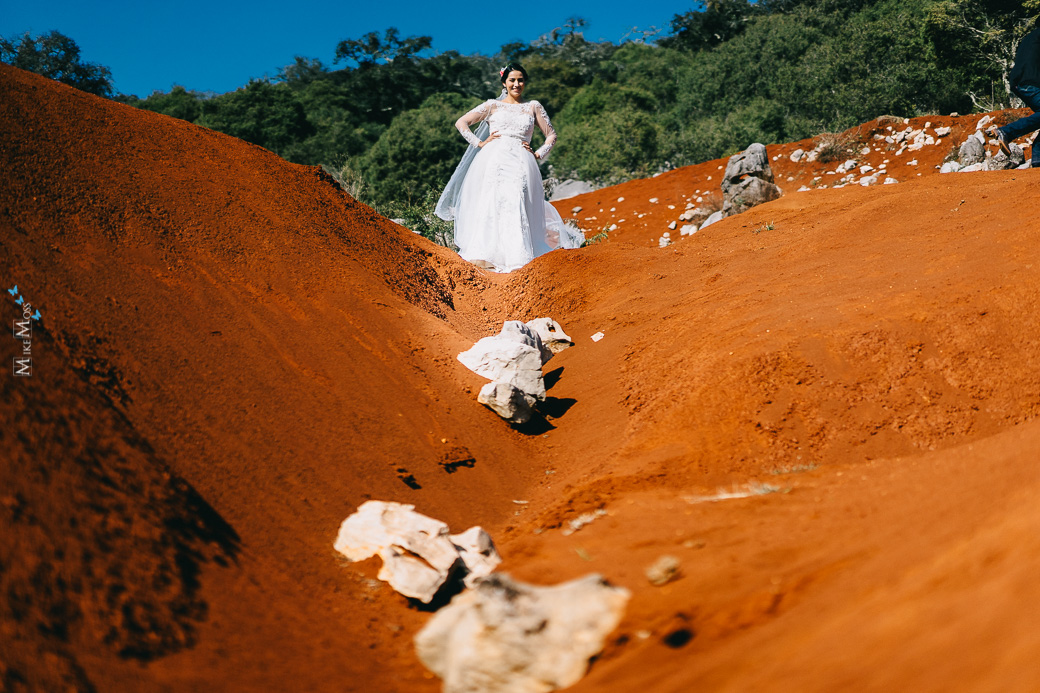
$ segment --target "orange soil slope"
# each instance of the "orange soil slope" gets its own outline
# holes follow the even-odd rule
[[[316,169],[292,165],[260,148],[178,121],[104,101],[4,66],[3,81],[0,214],[3,276],[41,310],[44,318],[31,381],[3,381],[24,400],[8,403],[7,422],[18,421],[7,437],[42,436],[29,416],[11,417],[34,401],[31,411],[84,409],[76,440],[111,417],[149,451],[134,463],[129,485],[154,477],[162,463],[191,484],[236,531],[241,543],[237,568],[207,567],[195,600],[209,607],[190,621],[200,631],[198,647],[142,670],[132,661],[112,667],[121,643],[84,624],[71,624],[61,646],[102,690],[124,677],[143,689],[149,683],[223,689],[312,688],[329,681],[388,681],[391,635],[359,576],[342,570],[330,546],[340,521],[369,496],[412,502],[460,528],[500,517],[495,500],[514,497],[525,476],[510,460],[524,457],[525,438],[490,417],[459,414],[476,411],[473,394],[464,392],[453,356],[479,336],[451,307],[467,300],[465,282],[482,285],[470,268],[344,195]],[[93,548],[54,526],[50,537],[67,564],[41,589],[62,593],[69,574],[109,572],[142,547]],[[128,576],[83,592],[83,602],[114,600],[109,594],[133,589]],[[75,449],[54,445],[21,456],[57,468]],[[3,564],[33,563],[33,544],[7,544]],[[62,384],[75,372],[97,396],[84,405]],[[26,638],[48,615],[5,613]],[[4,536],[10,542],[36,510],[6,515]],[[77,526],[108,523],[101,508],[66,518]],[[134,623],[115,623],[120,638],[149,640],[161,624],[135,635]],[[42,500],[66,484],[52,479],[34,492]],[[113,522],[137,525],[135,505]],[[5,473],[18,476],[17,458],[6,462]],[[90,494],[105,495],[103,482],[93,481]],[[367,657],[343,656],[371,646]]]
[[[6,686],[92,685],[99,690],[438,690],[412,653],[411,637],[427,616],[372,579],[378,561],[344,565],[330,548],[338,523],[366,497],[406,501],[458,528],[483,522],[497,539],[509,572],[534,582],[555,582],[595,570],[634,591],[627,617],[578,690],[1037,690],[1040,643],[1032,622],[1039,602],[1035,453],[1040,437],[1040,320],[1032,313],[1040,280],[1040,255],[1027,214],[1040,202],[1038,171],[925,176],[893,186],[814,191],[785,197],[659,250],[637,234],[585,249],[551,253],[511,276],[483,274],[350,200],[312,168],[290,165],[265,151],[179,121],[122,107],[0,65],[0,161],[9,182],[0,191],[2,274],[42,310],[33,379],[4,380],[4,477],[12,489],[0,502],[0,625],[17,648],[0,665]],[[455,354],[508,319],[558,318],[579,344],[549,362],[547,420],[513,431],[473,399],[482,381],[453,360]],[[642,569],[663,553],[681,558],[683,576],[662,588],[649,586]],[[560,531],[578,513],[601,507],[607,513],[573,535]],[[666,176],[635,184],[665,200]],[[750,497],[706,502],[716,491],[750,489]]]

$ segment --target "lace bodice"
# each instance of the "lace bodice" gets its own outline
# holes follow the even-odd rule
[[[464,115],[456,123],[457,128],[465,139],[473,146],[479,146],[480,140],[471,130],[472,126],[486,119],[492,133],[498,132],[501,137],[511,137],[530,142],[536,123],[545,136],[545,143],[535,152],[535,156],[540,160],[545,158],[554,146],[556,139],[556,133],[545,110],[538,101],[533,101],[515,104],[489,99]]]

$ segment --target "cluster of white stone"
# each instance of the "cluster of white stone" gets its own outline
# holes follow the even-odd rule
[[[367,501],[342,523],[334,548],[353,562],[379,555],[384,562],[377,578],[389,583],[397,592],[429,604],[456,575],[462,574],[464,590],[438,611],[414,638],[418,657],[428,668],[443,679],[445,693],[539,693],[573,685],[585,675],[590,659],[602,650],[607,635],[620,624],[630,593],[594,574],[554,586],[536,586],[519,582],[504,574],[491,574],[502,561],[490,536],[478,526],[453,536],[445,523],[413,511],[415,506],[393,502]]]
[[[944,162],[940,168],[940,173],[969,172],[988,170],[1004,170],[1012,168],[1030,168],[1030,163],[1026,162],[1023,148],[1013,142],[1008,146],[1012,155],[1009,156],[1000,151],[998,140],[986,137],[985,130],[993,121],[992,116],[986,116],[978,122],[976,131],[963,142],[958,150],[957,158]],[[986,150],[986,145],[998,148],[995,154]],[[1033,134],[1028,142],[1035,141],[1036,133]]]
[[[482,388],[478,396],[478,401],[512,423],[525,424],[532,417],[536,402],[544,400],[546,395],[541,367],[556,353],[574,344],[556,321],[546,317],[525,323],[518,321],[505,321],[500,334],[481,339],[473,347],[457,356],[458,360],[469,369],[491,381]]]

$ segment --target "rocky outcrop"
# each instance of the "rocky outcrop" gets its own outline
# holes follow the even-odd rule
[[[501,560],[489,535],[479,527],[474,527],[458,535],[451,535],[446,524],[416,512],[412,505],[380,501],[367,501],[342,523],[333,548],[352,561],[361,561],[377,555],[381,557],[383,564],[377,576],[403,595],[429,603],[449,580],[461,571],[465,583],[470,586],[478,579],[491,573]]]
[[[512,423],[523,424],[531,419],[537,401],[544,401],[546,394],[541,368],[554,354],[574,344],[558,323],[550,318],[541,318],[530,322],[506,321],[500,334],[481,339],[470,349],[458,355],[458,360],[472,371],[492,381],[479,390],[478,401]]]
[[[539,587],[518,582],[503,573],[479,581],[474,589],[463,592],[438,612],[415,637],[417,653],[422,663],[444,680],[444,693],[542,693],[573,685],[584,676],[591,658],[600,652],[607,636],[619,623],[630,595],[627,590],[612,586],[596,574],[551,587]]]
[[[573,341],[564,331],[561,325],[550,317],[545,317],[526,322],[526,326],[536,333],[542,341],[543,346],[547,348],[554,354],[574,345]]]
[[[961,145],[958,151],[958,162],[962,168],[985,161],[985,155],[984,140],[980,133],[975,133],[967,138]]]
[[[749,146],[745,151],[733,156],[728,161],[721,186],[724,199],[723,214],[727,216],[740,213],[760,204],[779,198],[783,192],[774,184],[774,178],[765,146],[758,142]]]

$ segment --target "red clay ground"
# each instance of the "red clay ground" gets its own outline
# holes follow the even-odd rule
[[[480,522],[493,533],[513,575],[549,584],[595,570],[634,592],[626,618],[577,691],[1040,690],[1038,449],[1040,401],[1040,254],[1031,217],[1040,202],[1040,171],[930,175],[946,151],[916,152],[923,172],[895,185],[793,193],[659,250],[660,228],[615,232],[605,244],[547,255],[511,276],[485,274],[357,204],[313,168],[292,165],[259,148],[173,119],[124,107],[0,65],[1,274],[44,314],[33,340],[34,376],[4,379],[0,513],[0,679],[5,690],[435,691],[440,687],[414,657],[410,639],[428,616],[373,579],[378,563],[346,564],[330,548],[340,521],[368,497],[408,502],[460,529]],[[520,432],[474,401],[482,380],[457,363],[454,355],[510,318],[559,319],[578,344],[551,360],[549,419]],[[721,161],[590,194],[675,204]],[[683,576],[664,587],[651,587],[642,570],[663,553],[680,558]],[[601,507],[607,514],[567,537],[561,530],[576,515]],[[751,488],[746,498],[705,502],[713,493]]]

